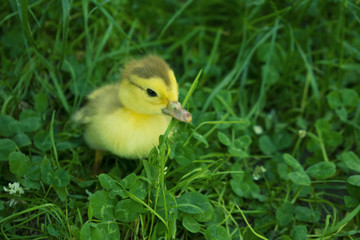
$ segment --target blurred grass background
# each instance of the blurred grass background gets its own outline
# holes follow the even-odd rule
[[[30,234],[40,239],[85,237],[79,233],[88,218],[88,193],[101,189],[98,181],[88,179],[93,157],[92,151],[86,148],[81,138],[81,130],[71,124],[71,116],[83,103],[86,95],[95,88],[118,80],[124,62],[133,56],[155,53],[163,57],[173,68],[180,87],[180,101],[182,101],[198,73],[203,70],[198,86],[186,106],[194,115],[193,127],[178,126],[178,135],[169,144],[171,151],[165,183],[173,196],[194,191],[202,192],[217,210],[223,212],[221,220],[201,221],[201,230],[196,231],[189,227],[189,216],[180,215],[175,220],[176,229],[167,228],[167,233],[153,231],[156,221],[149,223],[135,221],[135,226],[118,223],[122,238],[130,238],[128,231],[133,230],[132,239],[143,238],[159,239],[162,234],[168,239],[261,239],[359,239],[359,179],[348,181],[355,173],[351,166],[360,166],[357,155],[360,151],[359,136],[360,105],[358,96],[360,92],[360,6],[357,0],[312,1],[308,0],[268,1],[263,0],[245,1],[192,0],[184,1],[168,0],[164,1],[90,0],[74,1],[10,0],[1,2],[0,22],[1,42],[0,90],[2,151],[0,183],[5,187],[10,182],[19,181],[27,190],[25,195],[15,197],[22,201],[13,208],[6,208],[10,195],[0,194],[0,214],[1,232],[7,240]],[[105,171],[122,178],[133,172],[139,174],[138,161],[128,161],[108,156],[104,166]],[[311,184],[297,184],[298,178],[293,179],[296,166],[283,153],[290,153],[303,167],[302,172],[317,163],[328,162],[329,174],[313,173],[327,169],[318,168],[304,175],[311,177]],[[21,152],[30,158],[32,173],[19,172],[13,168],[7,154],[13,151]],[[56,176],[65,176],[65,182],[57,185],[42,175],[47,167],[43,157],[48,158]],[[225,227],[215,233],[208,229],[215,223]],[[52,222],[50,230],[42,222]],[[86,179],[85,184],[79,183],[76,178]],[[164,159],[161,151],[155,158]],[[187,150],[180,150],[185,141]],[[136,226],[148,226],[136,231]],[[252,176],[259,174],[259,182]],[[248,223],[243,218],[245,212]]]

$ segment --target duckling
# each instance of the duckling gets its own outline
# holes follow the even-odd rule
[[[95,156],[94,171],[96,172],[101,163],[101,158],[98,151],[107,151],[124,158],[134,159],[147,157],[152,148],[159,144],[159,136],[165,132],[170,122],[172,117],[180,121],[188,123],[192,122],[192,115],[182,107],[178,100],[178,85],[173,71],[163,59],[157,56],[151,55],[143,58],[129,61],[125,66],[122,74],[122,78],[119,82],[107,85],[92,92],[88,97],[88,104],[74,114],[73,120],[77,123],[85,125],[84,137],[87,144],[90,148],[97,150]]]

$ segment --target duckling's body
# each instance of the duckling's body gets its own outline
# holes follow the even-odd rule
[[[178,101],[178,89],[176,80],[172,71],[168,66],[161,58],[154,56],[149,56],[139,60],[133,60],[126,65],[124,70],[123,79],[118,83],[111,84],[98,89],[91,93],[88,97],[88,104],[77,112],[74,116],[74,120],[85,125],[84,138],[90,148],[103,151],[109,151],[119,156],[127,158],[139,158],[146,157],[154,146],[158,145],[159,141],[159,136],[165,132],[171,120],[171,116],[185,122],[191,122],[191,114],[181,107]]]
[[[85,120],[86,125],[84,137],[88,145],[92,148],[97,150],[108,151],[120,156],[128,158],[137,158],[146,157],[152,148],[158,144],[159,136],[165,132],[170,122],[171,117],[167,115],[149,114],[138,113],[123,107],[122,103],[116,98],[116,93],[118,92],[119,84],[114,84],[95,90],[89,97],[89,103],[84,110],[87,111]]]

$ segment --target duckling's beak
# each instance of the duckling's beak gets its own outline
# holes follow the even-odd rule
[[[192,117],[191,113],[190,113],[183,108],[179,102],[176,102],[170,101],[167,107],[163,109],[162,110],[163,113],[169,115],[178,120],[184,122],[188,123],[192,122]]]

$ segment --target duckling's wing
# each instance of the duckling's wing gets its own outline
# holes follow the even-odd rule
[[[81,124],[86,124],[91,122],[93,116],[98,115],[106,115],[111,113],[115,110],[119,108],[124,107],[123,106],[119,99],[119,84],[111,84],[98,89],[91,93],[88,97],[88,103],[82,108],[74,114],[72,118],[74,122]]]

